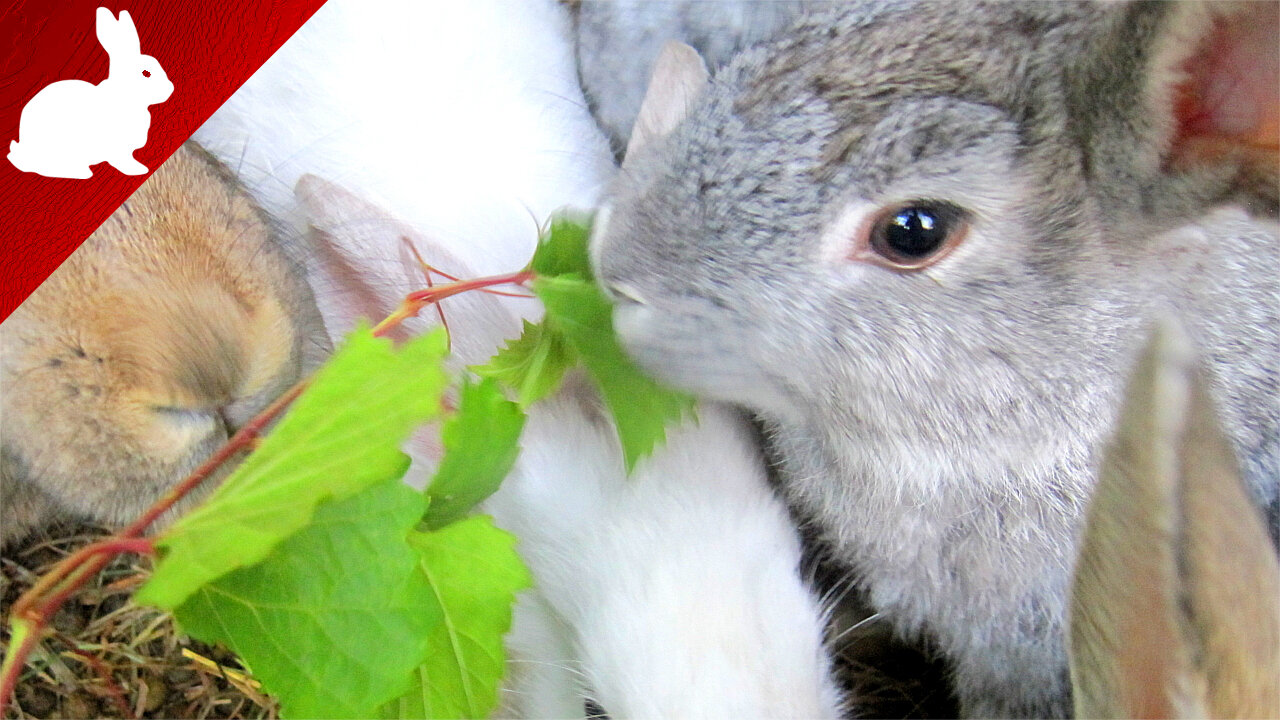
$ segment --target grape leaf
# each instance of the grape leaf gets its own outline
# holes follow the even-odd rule
[[[426,662],[416,670],[410,691],[381,709],[382,718],[474,718],[487,716],[497,704],[499,687],[505,667],[502,638],[510,627],[515,593],[531,585],[531,578],[514,550],[515,537],[493,526],[488,516],[472,516],[431,533],[411,533],[408,541],[418,552],[422,569],[435,595],[434,612],[442,613],[444,620],[431,631],[430,641],[433,650]]]
[[[575,274],[589,280],[593,278],[589,256],[589,241],[591,217],[562,211],[552,217],[546,229],[541,234],[530,267],[538,277],[551,277],[568,274]]]
[[[495,379],[486,379],[478,383],[464,382],[459,395],[458,411],[443,424],[442,437],[445,451],[437,471],[426,492],[430,501],[424,520],[429,528],[439,528],[461,517],[479,502],[493,493],[510,470],[519,452],[518,442],[525,418],[518,406],[505,398]]]
[[[485,377],[492,377],[515,390],[517,401],[524,409],[558,389],[566,371],[576,364],[577,356],[561,334],[549,330],[544,323],[533,324],[526,320],[520,337],[507,343],[486,365],[472,367],[473,372]]]
[[[285,717],[371,718],[381,706],[409,690],[413,671],[432,654],[448,651],[448,646],[432,641],[446,619],[421,568],[419,555],[405,540],[423,510],[422,496],[393,478],[344,498],[319,503],[311,523],[284,540],[259,564],[231,571],[195,592],[174,613],[185,631],[206,642],[222,642],[246,662],[265,690],[279,699]],[[469,584],[475,579],[463,570],[455,580]]]
[[[548,310],[541,324],[525,323],[523,335],[509,344],[485,366],[473,368],[476,373],[497,379],[516,391],[518,401],[524,407],[558,389],[568,368],[579,359],[596,382],[615,419],[627,471],[665,439],[665,426],[693,414],[694,400],[689,396],[663,387],[640,371],[621,349],[613,331],[611,305],[592,280],[589,256],[589,219],[561,213],[553,217],[541,238],[530,266],[537,276],[531,285]]]
[[[409,460],[398,449],[414,427],[438,413],[446,376],[440,364],[447,345],[442,330],[417,339],[394,351],[390,343],[363,330],[352,334],[260,447],[207,500],[164,533],[157,542],[164,552],[149,582],[137,593],[136,600],[171,610],[182,603],[196,589],[235,568],[253,565],[267,556],[272,547],[307,524],[317,504],[328,497],[342,498],[387,478],[400,478]]]
[[[531,286],[544,304],[547,315],[544,322],[563,334],[567,342],[574,348],[599,388],[614,417],[623,452],[627,473],[631,472],[639,459],[651,453],[657,444],[665,441],[665,426],[692,416],[695,401],[691,396],[663,387],[642,372],[621,349],[613,330],[611,305],[594,283],[572,275],[536,279]]]

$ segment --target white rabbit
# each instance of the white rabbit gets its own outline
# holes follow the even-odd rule
[[[381,317],[424,281],[403,240],[413,240],[430,263],[455,274],[493,273],[521,268],[533,251],[536,222],[560,204],[590,205],[613,170],[606,142],[587,114],[573,69],[566,10],[549,1],[436,4],[391,3],[378,9],[337,0],[324,6],[196,135],[232,164],[267,208],[301,228],[315,225],[317,296],[332,333],[339,338],[356,316]],[[666,448],[626,479],[612,430],[589,392],[573,383],[568,391],[534,408],[526,430],[525,451],[515,471],[485,507],[517,535],[538,587],[521,597],[509,646],[515,663],[503,712],[544,717],[582,716],[585,695],[616,716],[836,716],[839,700],[822,646],[823,614],[802,580],[797,532],[766,482],[762,465],[740,420],[721,408],[704,407],[701,425],[673,432]],[[536,314],[537,302],[472,295],[445,303],[461,362],[481,362],[518,329],[518,316]],[[417,466],[433,463],[430,444],[410,446]]]
[[[128,11],[121,11],[118,20],[105,8],[98,8],[96,15],[96,36],[109,57],[109,76],[97,85],[78,80],[66,80],[53,83],[40,90],[25,106],[21,114],[19,140],[10,143],[9,160],[18,169],[50,177],[87,178],[92,176],[91,166],[105,161],[127,176],[148,173],[148,168],[133,158],[133,152],[146,145],[151,119],[148,107],[168,100],[174,88],[155,58],[141,54],[138,33]]]
[[[306,172],[335,182],[389,212],[406,231],[471,243],[463,257],[482,275],[517,270],[530,259],[536,241],[535,226],[563,204],[589,208],[613,170],[604,139],[588,114],[575,78],[564,8],[542,1],[439,4],[388,2],[374,8],[347,1],[327,3],[196,132],[195,139],[230,165],[264,208],[301,236],[310,219],[302,217],[293,193],[298,180]],[[332,256],[314,264],[312,282],[327,324],[339,338],[357,319],[395,308],[372,304],[350,280],[353,274],[403,287],[419,287],[425,280],[402,243],[364,243],[348,257]],[[519,322],[510,319],[480,349],[468,346],[470,327],[455,327],[454,344],[470,362],[482,362],[498,338],[519,334]],[[445,302],[446,310],[482,300],[463,296]],[[518,314],[537,315],[537,302],[513,305]],[[496,313],[475,313],[480,324],[500,322]],[[427,320],[410,319],[405,328],[420,333]],[[384,232],[387,213],[379,210],[374,230]],[[410,471],[418,484],[428,469],[418,465]],[[347,246],[332,242],[326,251],[341,254]],[[419,443],[429,448],[431,433],[419,433]]]
[[[468,3],[328,3],[194,135],[201,144],[226,160],[268,211],[303,230],[292,192],[299,177],[308,172],[333,181],[380,205],[411,227],[434,237],[448,233],[475,239],[466,259],[482,274],[516,270],[531,257],[534,240],[528,231],[562,204],[590,207],[612,168],[605,142],[587,112],[576,81],[564,9],[552,3],[507,1]],[[447,167],[449,178],[424,192],[421,179],[441,176]],[[488,198],[486,212],[475,212],[474,198]]]
[[[668,444],[627,479],[611,424],[592,393],[574,381],[567,390],[531,409],[517,467],[483,508],[520,538],[520,551],[534,574],[537,591],[522,597],[509,645],[515,665],[503,712],[524,718],[580,715],[587,696],[617,717],[835,717],[840,702],[822,645],[823,614],[800,578],[800,542],[781,502],[773,496],[744,421],[722,407],[703,405],[698,426],[670,432]],[[388,314],[408,291],[423,286],[410,256],[392,273],[384,260],[411,242],[434,264],[464,277],[476,274],[451,254],[469,251],[465,239],[455,239],[448,248],[422,237],[368,203],[312,175],[299,182],[301,204],[313,219],[318,256],[335,265],[331,276],[377,316]],[[462,363],[483,362],[517,323],[515,312],[493,297],[474,296],[448,306],[455,354]],[[411,447],[416,466],[430,466],[436,459],[428,442]],[[350,309],[328,321],[345,323]],[[369,269],[359,262],[364,255],[374,259]]]

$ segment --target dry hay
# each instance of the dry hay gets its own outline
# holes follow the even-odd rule
[[[181,636],[168,614],[129,602],[130,595],[146,576],[148,560],[124,556],[115,561],[64,604],[51,623],[53,631],[32,654],[4,718],[40,718],[276,718],[276,704],[256,690],[232,654]],[[0,635],[0,650],[8,651],[8,609],[34,581],[71,552],[107,534],[101,527],[62,525],[5,552],[0,561],[0,613],[6,621]]]
[[[232,654],[180,635],[168,614],[132,603],[128,599],[147,574],[149,560],[130,556],[117,559],[68,601],[52,620],[52,632],[32,655],[4,719],[54,718],[241,718],[249,720],[277,718],[277,704],[262,694]],[[926,652],[895,641],[886,624],[853,611],[834,618],[833,624],[842,628],[836,664],[841,680],[854,698],[852,716],[912,718],[954,717],[957,709],[947,690],[943,666]],[[9,607],[34,581],[71,552],[107,534],[101,527],[62,524],[4,553],[0,560],[0,613],[6,621],[0,635],[0,651],[7,651]]]

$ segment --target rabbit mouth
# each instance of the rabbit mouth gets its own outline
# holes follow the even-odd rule
[[[615,300],[614,326],[624,350],[643,370],[664,383],[709,398],[759,409],[775,409],[784,402],[773,381],[744,349],[742,338],[751,336],[749,327],[739,330],[727,328],[723,319],[708,318],[697,312],[647,305],[621,298]],[[725,338],[735,339],[727,344]]]

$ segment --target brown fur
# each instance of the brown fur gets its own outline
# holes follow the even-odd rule
[[[1222,433],[1186,339],[1163,327],[1148,347],[1131,382],[1119,431],[1106,457],[1088,519],[1072,597],[1071,655],[1077,717],[1280,717],[1280,568],[1259,515],[1245,493],[1230,446]]]
[[[0,472],[0,544],[13,540],[59,511],[110,523],[125,523],[206,458],[233,430],[299,377],[305,343],[314,342],[312,323],[297,320],[315,315],[314,302],[298,270],[280,248],[266,218],[216,160],[191,143],[178,151],[0,326],[0,435],[5,453]]]

